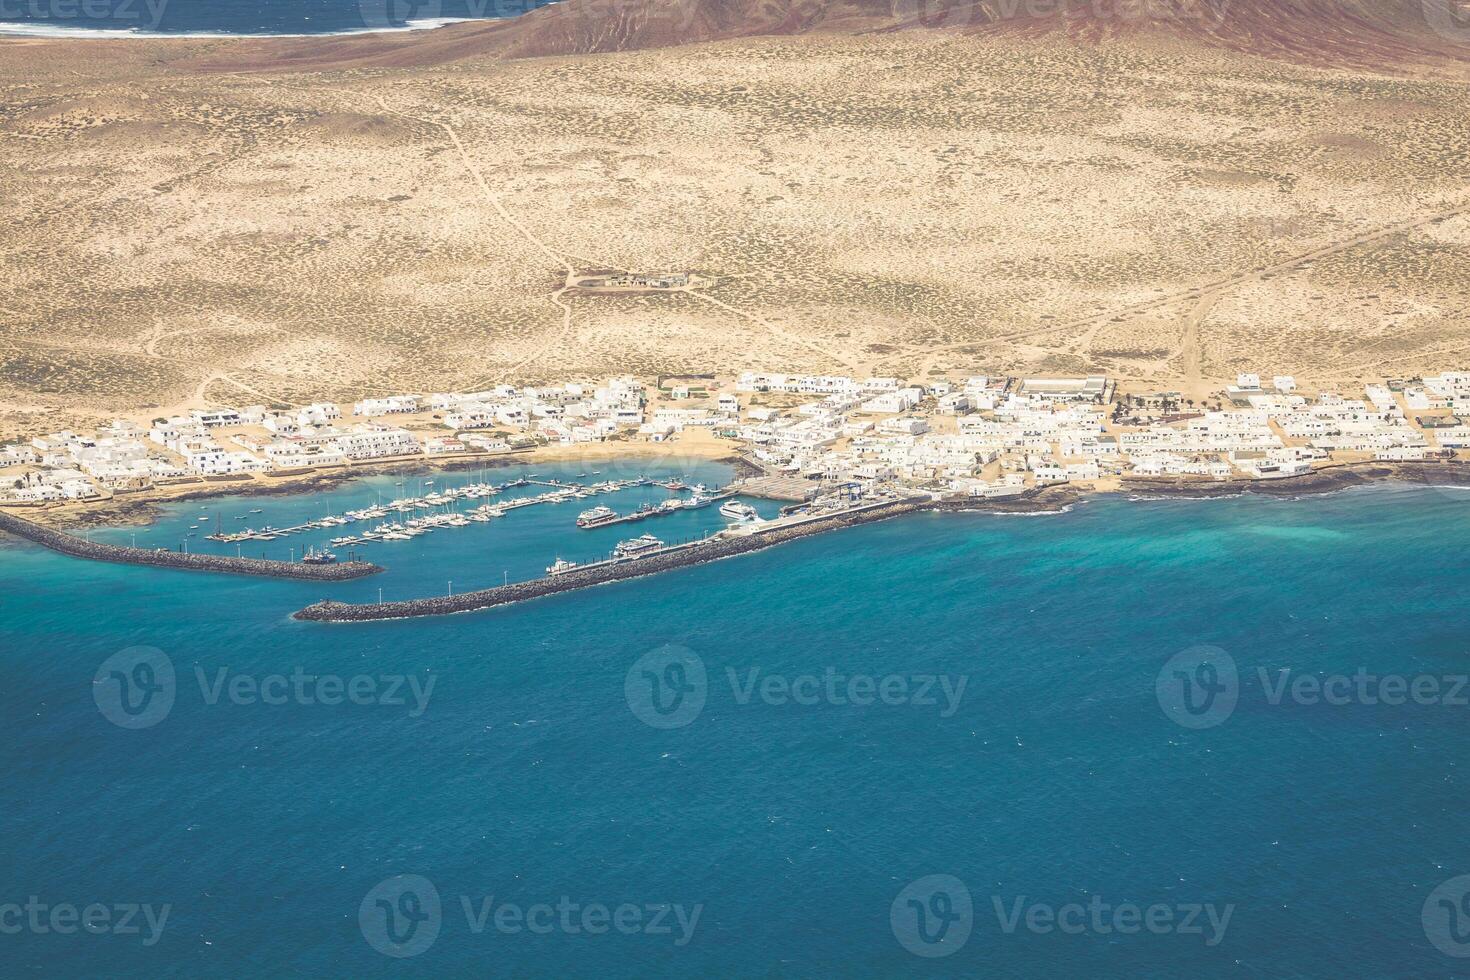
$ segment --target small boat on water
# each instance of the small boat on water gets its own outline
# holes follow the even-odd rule
[[[614,548],[614,556],[620,559],[640,557],[665,546],[664,542],[651,534],[645,534],[638,537],[621,542]]]
[[[759,519],[759,514],[752,506],[739,501],[731,500],[722,505],[719,512],[722,516],[733,522],[740,523],[746,523],[755,521]]]
[[[555,576],[572,570],[580,566],[577,563],[558,558],[551,566],[547,567],[546,571],[548,575]]]
[[[258,514],[263,513],[262,509],[253,509],[248,512],[250,514]]]

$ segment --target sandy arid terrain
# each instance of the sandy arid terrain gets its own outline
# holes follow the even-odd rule
[[[518,57],[443,48],[451,28],[300,62],[305,48],[228,41],[0,42],[0,438],[204,401],[294,403],[383,392],[474,388],[493,381],[761,368],[902,374],[1105,371],[1170,388],[1202,386],[1246,369],[1338,382],[1470,364],[1470,69],[1438,52],[1423,63],[1342,55],[1283,59],[1161,32],[1079,38],[1063,32],[918,30],[735,37],[670,48]],[[572,270],[697,271],[717,284],[671,295],[562,295]],[[407,44],[435,53],[412,64]]]

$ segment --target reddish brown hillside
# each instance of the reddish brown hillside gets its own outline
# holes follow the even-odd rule
[[[421,33],[363,35],[326,39],[244,41],[207,63],[214,70],[247,70],[260,66],[306,68],[360,64],[382,66],[440,63],[476,56],[534,57],[638,50],[741,37],[824,32],[854,34],[919,29],[1030,37],[1063,36],[1090,43],[1139,34],[1171,37],[1268,57],[1310,63],[1385,67],[1425,60],[1470,60],[1470,0],[566,0],[511,20],[463,24]]]

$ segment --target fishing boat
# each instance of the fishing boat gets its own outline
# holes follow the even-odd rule
[[[740,501],[732,500],[722,505],[719,512],[722,516],[733,522],[740,523],[748,523],[759,519],[759,514],[753,507]]]
[[[320,565],[333,564],[337,562],[337,556],[332,552],[325,550],[317,550],[309,547],[301,559],[304,564]]]

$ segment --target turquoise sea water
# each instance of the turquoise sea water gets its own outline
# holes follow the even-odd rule
[[[301,36],[387,31],[423,30],[458,21],[515,17],[544,5],[550,0],[84,0],[0,0],[0,34],[51,37],[125,38],[137,36],[183,37],[194,36]]]
[[[588,558],[633,533],[696,534],[718,521],[710,510],[605,533],[570,528],[581,501],[372,550],[388,573],[336,586],[144,570],[69,560],[10,540],[0,544],[0,709],[6,794],[0,852],[0,974],[127,976],[564,976],[1427,977],[1465,973],[1426,933],[1423,907],[1436,887],[1470,871],[1465,815],[1470,706],[1272,701],[1256,671],[1445,678],[1470,671],[1470,494],[1379,487],[1299,501],[1093,501],[1060,516],[925,515],[839,532],[728,561],[477,614],[390,623],[329,626],[291,622],[289,612],[321,597],[396,598],[534,575],[557,554]],[[1004,929],[1002,910],[1090,903],[1230,908],[1223,932]],[[223,677],[406,675],[434,684],[423,706],[208,696]],[[175,671],[171,708],[150,727],[130,731],[108,721],[105,660],[138,645],[158,649]],[[173,545],[202,512],[260,507],[276,526],[400,493],[388,477],[313,496],[179,504],[138,541]],[[1173,655],[1203,644],[1239,671],[1233,711],[1187,728],[1167,696]],[[170,906],[159,936],[44,932],[4,911],[33,897],[46,905]],[[742,696],[751,676],[793,682],[835,674],[907,683],[907,695],[859,707],[843,697]],[[699,913],[690,930],[585,930],[581,910],[627,905],[648,924],[661,904]],[[954,916],[949,942],[928,948],[904,931],[907,886],[938,874],[962,882],[972,910],[965,919],[957,888],[917,893],[928,930]],[[424,930],[393,958],[372,947],[379,899]],[[672,714],[651,713],[641,687],[673,677],[690,697]],[[911,704],[924,674],[966,684],[957,703]],[[416,880],[410,904],[386,880],[402,874],[432,882],[440,916]],[[545,933],[513,926],[543,902]],[[691,475],[718,483],[726,474],[710,465]]]

